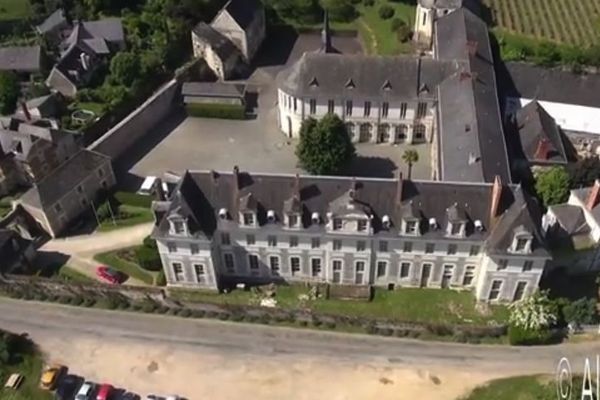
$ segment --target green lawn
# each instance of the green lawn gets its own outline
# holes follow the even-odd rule
[[[370,54],[389,55],[393,55],[411,52],[412,48],[410,43],[401,43],[397,38],[396,33],[392,31],[391,26],[392,19],[399,18],[406,22],[411,29],[413,28],[415,15],[415,6],[402,2],[392,2],[388,0],[376,0],[374,6],[358,6],[361,16],[356,24],[364,43],[366,52]],[[382,20],[378,13],[380,7],[385,4],[391,5],[395,12],[394,17],[386,20]]]
[[[23,18],[27,17],[31,15],[31,11],[30,4],[28,0],[0,0],[0,20],[14,20]]]
[[[129,206],[127,205],[121,205],[119,208],[121,214],[127,217],[123,218],[118,218],[114,221],[111,219],[104,221],[99,225],[98,230],[100,232],[105,232],[150,222],[154,220],[153,214],[151,210],[146,208]]]
[[[79,102],[81,103],[77,103],[77,105],[76,109],[86,110],[94,112],[96,114],[96,118],[104,114],[104,110],[105,104],[101,103],[91,102]]]
[[[492,381],[486,385],[476,388],[472,393],[459,400],[529,400],[552,399],[557,398],[556,386],[553,377],[529,376],[521,376],[496,380]],[[573,399],[581,399],[580,395],[581,381],[573,386],[580,389],[573,393]],[[574,382],[578,382],[576,378]]]
[[[94,256],[94,259],[100,263],[113,268],[122,272],[133,278],[137,279],[149,285],[153,285],[156,273],[152,273],[143,269],[133,262],[127,260],[118,254],[131,249],[125,249],[116,251],[98,254]]]
[[[65,281],[72,282],[86,283],[93,282],[97,281],[80,272],[75,269],[65,265],[65,266],[61,267],[58,273],[58,277]]]
[[[499,322],[505,321],[508,316],[507,308],[502,306],[492,307],[490,315],[483,316],[475,310],[475,300],[471,293],[448,290],[405,288],[392,291],[377,289],[372,302],[360,301],[319,299],[302,304],[298,299],[298,295],[308,293],[308,289],[300,284],[290,286],[278,286],[276,292],[276,298],[280,307],[287,308],[307,307],[324,313],[340,315],[385,318],[406,321],[459,323],[472,324],[483,324],[492,320]],[[170,289],[171,296],[182,301],[215,303],[220,304],[251,304],[256,303],[257,296],[250,291],[235,290],[228,294],[219,294],[215,292],[196,290]]]
[[[21,358],[20,362],[7,365],[0,362],[0,381],[2,384],[0,391],[0,400],[49,400],[53,398],[50,392],[41,390],[38,386],[43,366],[43,360],[39,354],[19,354],[16,356]],[[19,373],[24,376],[24,380],[21,386],[17,391],[3,388],[5,382],[12,373]]]

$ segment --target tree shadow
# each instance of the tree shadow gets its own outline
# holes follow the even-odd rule
[[[390,158],[377,157],[357,156],[348,166],[341,171],[341,175],[363,177],[394,178],[394,172],[399,168]]]

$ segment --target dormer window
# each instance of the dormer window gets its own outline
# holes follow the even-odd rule
[[[276,215],[274,210],[268,210],[267,215],[267,220],[269,223],[273,223],[276,222]]]
[[[382,218],[382,225],[384,229],[389,229],[391,225],[391,221],[389,216],[388,215],[384,215]]]
[[[254,213],[249,212],[245,212],[244,214],[243,212],[243,224],[246,226],[254,226],[255,222],[255,218]]]
[[[290,228],[295,228],[299,227],[299,224],[300,220],[299,215],[295,214],[288,214],[287,217],[287,226]]]
[[[511,252],[522,253],[530,253],[532,250],[532,245],[533,237],[524,227],[520,227],[516,230],[510,250]]]
[[[313,212],[311,216],[311,220],[313,224],[318,225],[320,222],[320,216],[318,212]]]
[[[418,233],[418,221],[416,220],[407,220],[409,221],[405,221],[405,226],[404,233],[406,234],[413,235],[417,235]]]
[[[219,211],[219,218],[223,220],[227,219],[227,215],[228,215],[227,209],[223,208],[222,207]]]
[[[463,228],[463,224],[461,223],[450,223],[449,230],[449,234],[452,236],[456,236],[461,235],[462,230]]]
[[[367,231],[368,223],[366,220],[358,220],[357,225],[357,229],[359,232],[363,232]]]
[[[173,224],[173,232],[176,234],[183,234],[185,233],[185,229],[184,222],[182,221],[174,221]]]
[[[333,221],[333,230],[341,230],[343,226],[343,222],[341,218],[334,218]]]

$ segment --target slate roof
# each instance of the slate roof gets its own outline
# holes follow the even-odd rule
[[[397,235],[404,209],[409,208],[420,221],[422,236],[428,238],[438,238],[445,237],[448,209],[455,204],[460,208],[461,217],[467,218],[467,237],[474,240],[486,240],[493,231],[490,219],[492,185],[485,183],[476,184],[466,183],[448,183],[436,181],[403,181],[399,190],[398,181],[390,179],[372,179],[314,176],[301,176],[298,180],[304,227],[310,229],[325,229],[321,227],[311,226],[311,216],[316,211],[323,219],[333,207],[339,207],[340,199],[348,198],[349,189],[354,188],[353,200],[359,208],[373,213],[373,226],[378,235]],[[210,237],[216,228],[219,210],[225,208],[232,219],[237,220],[237,211],[242,204],[234,199],[248,198],[250,193],[256,204],[258,221],[261,225],[267,222],[267,210],[274,210],[278,221],[282,221],[286,204],[296,191],[296,177],[292,175],[253,175],[243,172],[239,173],[239,183],[236,191],[235,174],[211,172],[186,172],[171,197],[170,212],[185,210],[197,228],[195,235]],[[519,187],[506,186],[499,207],[497,227],[501,227],[502,231],[496,241],[498,246],[504,246],[506,237],[504,233],[521,224],[533,230],[540,224],[532,219],[540,214],[529,214],[524,195]],[[167,217],[159,221],[154,234],[159,236],[168,234]],[[392,226],[389,231],[382,228],[381,219],[385,214],[391,219]],[[431,217],[437,220],[439,228],[430,230],[428,221]],[[473,222],[480,219],[484,227],[483,231],[475,230]],[[539,248],[542,252],[544,243],[540,236]],[[507,246],[494,249],[499,252],[506,250]]]
[[[500,85],[505,92],[505,96],[520,98],[534,99],[545,101],[593,107],[600,107],[600,74],[577,74],[557,68],[544,68],[524,63],[516,63],[512,62],[506,64],[508,74],[503,74]]]
[[[237,97],[235,98],[243,97],[245,92],[245,85],[241,84],[233,84],[218,82],[185,82],[182,86],[182,96],[189,96],[212,97]]]
[[[511,180],[506,144],[500,112],[493,57],[486,23],[468,9],[462,8],[436,20],[436,38],[437,60],[460,62],[460,69],[438,87],[439,113],[439,125],[441,144],[439,149],[441,178],[448,181],[491,182],[497,174],[505,183]]]
[[[567,234],[572,235],[583,234],[590,233],[590,228],[585,219],[585,216],[581,207],[568,204],[562,204],[558,205],[550,206],[549,209],[556,217],[557,221]]]
[[[21,72],[38,72],[41,68],[41,46],[28,46],[26,47],[6,47],[0,48],[0,70],[9,70]]]
[[[91,174],[94,174],[96,170],[110,161],[110,158],[99,153],[84,149],[80,151],[71,158],[63,163],[32,188],[27,191],[20,199],[21,203],[40,209],[43,209],[54,204],[67,193],[71,191]]]
[[[62,9],[58,9],[55,11],[39,25],[36,27],[38,32],[43,35],[56,29],[68,23],[63,10]]]
[[[294,64],[280,73],[277,78],[279,86],[287,93],[299,97],[319,95],[334,99],[340,98],[345,99],[349,96],[360,99],[434,99],[437,86],[451,74],[457,71],[459,65],[453,61],[441,62],[432,59],[407,56],[394,57],[359,55],[351,55],[317,52],[307,52]]]
[[[0,147],[6,152],[13,152],[15,156],[18,160],[26,160],[34,143],[39,140],[44,140],[56,143],[69,134],[46,126],[40,126],[44,121],[37,121],[29,123],[21,121],[15,118],[0,119]],[[16,151],[17,144],[20,148],[20,151]]]
[[[87,32],[89,32],[93,38],[101,38],[109,42],[113,42],[117,43],[124,42],[125,38],[121,18],[106,18],[100,20],[83,22],[83,26]]]
[[[537,101],[533,101],[516,112],[516,122],[522,150],[524,154],[530,162],[543,163],[567,163],[567,157],[559,128],[555,121]],[[547,156],[544,158],[537,153],[540,146],[545,147]]]
[[[209,43],[211,47],[222,60],[226,60],[233,55],[239,54],[239,51],[235,45],[229,39],[206,23],[201,22],[194,27],[193,32],[195,34]]]
[[[583,188],[571,190],[571,194],[580,200],[584,206],[585,206],[590,193],[595,187],[591,186]],[[591,208],[593,210],[588,210],[596,221],[600,221],[600,203]]]
[[[418,0],[419,4],[423,7],[429,9],[452,9],[467,8],[477,14],[481,11],[481,7],[480,0]]]
[[[21,255],[31,243],[31,242],[21,237],[19,234],[12,230],[4,229],[0,229],[0,260],[2,260],[0,267],[9,267],[14,265],[14,263],[18,261]]]
[[[245,30],[252,22],[257,11],[263,8],[263,6],[260,0],[229,0],[222,10],[221,12],[226,11],[236,22],[240,27]]]

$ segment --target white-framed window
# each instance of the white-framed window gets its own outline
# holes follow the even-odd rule
[[[290,257],[290,263],[291,271],[292,275],[296,275],[300,273],[301,272],[301,268],[300,257],[293,256],[295,257]]]
[[[403,252],[406,253],[411,253],[412,251],[413,245],[412,247],[412,242],[404,242],[403,245]]]
[[[455,255],[457,252],[457,245],[455,244],[449,244],[447,250],[447,255]]]
[[[255,222],[255,220],[254,213],[248,212],[244,213],[243,214],[243,221],[244,225],[249,226],[253,226]]]
[[[174,233],[178,235],[184,234],[185,232],[185,226],[183,221],[177,220],[172,222],[173,230]]]
[[[478,245],[472,245],[470,249],[470,251],[469,255],[471,256],[475,256],[479,255],[480,251],[480,246]]]
[[[342,220],[343,219],[338,218],[334,218],[333,221],[333,230],[341,230],[343,225]]]
[[[289,239],[289,246],[290,248],[294,248],[298,247],[299,241],[297,236],[290,236]]]
[[[416,221],[410,220],[405,222],[405,232],[406,234],[415,235],[417,234],[418,224],[418,222]]]
[[[224,257],[224,263],[226,271],[231,274],[235,273],[235,264],[234,257],[232,253],[225,253],[223,257]]]
[[[413,136],[414,140],[418,141],[422,141],[425,139],[426,127],[425,125],[421,124],[415,124],[413,127]]]
[[[493,301],[493,300],[497,300],[499,297],[503,282],[502,280],[493,280],[490,289],[488,297],[488,300]]]
[[[346,103],[346,108],[345,112],[346,116],[352,116],[353,103],[352,100],[347,100]]]
[[[433,243],[426,243],[425,249],[425,253],[428,254],[433,254],[435,251],[435,244]]]
[[[423,102],[419,102],[417,106],[417,113],[416,117],[419,118],[423,118],[426,116],[427,112],[427,103]]]
[[[267,238],[269,248],[270,247],[276,247],[277,245],[277,237],[274,235],[269,235]]]
[[[197,282],[200,283],[204,283],[205,279],[205,273],[206,273],[204,264],[194,264],[194,269],[196,276]]]
[[[180,282],[185,280],[184,272],[182,263],[178,262],[173,262],[172,265],[173,272],[176,282]]]
[[[370,116],[371,108],[371,102],[369,101],[365,101],[364,106],[364,117],[368,117]]]
[[[377,269],[376,274],[377,272],[377,277],[380,278],[386,276],[387,272],[387,268],[388,262],[386,261],[378,261],[377,264]]]
[[[311,247],[312,249],[316,249],[320,248],[320,238],[316,238],[311,238]]]
[[[357,225],[357,229],[359,232],[363,232],[367,231],[368,224],[366,220],[361,220],[363,219],[359,220],[358,219]]]
[[[290,228],[294,228],[299,226],[299,216],[295,214],[289,214],[288,217],[288,227]]]
[[[341,283],[342,278],[342,274],[343,264],[342,260],[337,260],[337,259],[332,261],[332,267],[333,277],[332,279],[333,283]]]
[[[254,254],[249,254],[248,257],[248,264],[250,271],[254,274],[258,272],[259,268],[259,259],[258,255]]]
[[[522,272],[527,272],[532,270],[533,268],[533,261],[529,260],[526,260],[523,265]]]
[[[497,265],[497,270],[499,271],[507,269],[508,265],[508,260],[506,259],[499,259]]]
[[[441,285],[442,288],[448,288],[451,284],[454,273],[454,269],[455,265],[447,264],[443,266],[443,271]]]
[[[366,249],[366,241],[365,241],[360,240],[356,242],[356,251],[359,252],[364,252]]]
[[[387,118],[389,113],[389,103],[387,102],[383,102],[382,105],[382,116],[383,118]]]
[[[400,104],[400,117],[401,119],[405,119],[407,114],[408,104],[404,102]]]
[[[199,248],[198,244],[196,244],[192,243],[191,245],[190,243],[190,253],[193,255],[195,255],[199,253]]]
[[[522,300],[524,296],[527,286],[527,282],[523,281],[519,281],[516,286],[515,291],[513,295],[513,300],[514,302]]]
[[[321,275],[322,269],[322,259],[320,258],[311,258],[311,273],[312,277],[318,277]]]
[[[363,283],[364,279],[365,267],[365,261],[356,261],[355,264],[355,284],[359,285]]]
[[[528,249],[531,239],[528,237],[518,237],[520,238],[516,238],[514,249],[515,252],[524,252]]]
[[[341,250],[342,246],[342,240],[338,239],[334,239],[332,242],[332,247],[334,251],[338,251]]]
[[[177,251],[177,247],[176,243],[172,242],[168,242],[167,245],[167,249],[169,253],[176,253]]]
[[[246,236],[246,241],[247,245],[255,245],[256,241],[255,235],[249,234],[247,235]]]
[[[330,100],[332,99],[328,100],[328,113],[333,114],[335,110],[335,104],[334,100]]]
[[[222,233],[221,234],[221,244],[227,246],[229,246],[231,243],[230,237],[229,233],[224,232]]]
[[[402,262],[400,265],[400,277],[401,279],[405,278],[408,278],[410,274],[411,264],[410,262]]]
[[[471,265],[466,265],[465,270],[463,277],[463,281],[462,282],[463,286],[471,286],[473,282],[475,273],[475,266]]]
[[[379,243],[379,252],[388,252],[388,242],[386,241],[380,240]]]
[[[277,276],[279,275],[280,267],[280,260],[279,256],[270,256],[269,259],[269,265],[271,270],[271,274]]]
[[[310,99],[309,102],[309,110],[310,114],[315,114],[316,112],[316,99]]]

